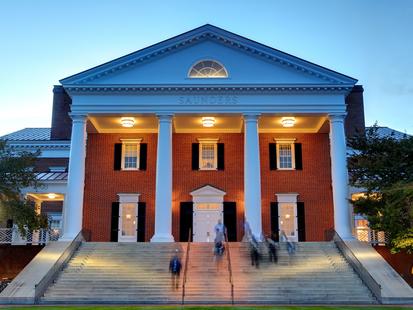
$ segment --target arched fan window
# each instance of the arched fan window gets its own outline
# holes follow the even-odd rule
[[[210,60],[203,60],[198,62],[194,65],[191,68],[188,75],[191,78],[226,78],[228,77],[228,73],[224,66],[217,62],[218,61]]]

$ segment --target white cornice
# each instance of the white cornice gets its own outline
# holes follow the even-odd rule
[[[196,93],[203,94],[224,93],[229,94],[289,94],[307,94],[311,93],[322,94],[346,94],[350,92],[354,85],[316,85],[210,85],[206,86],[196,85],[187,85],[183,86],[171,85],[89,85],[85,86],[69,85],[64,86],[66,90],[70,95],[105,94],[178,94],[192,94]]]

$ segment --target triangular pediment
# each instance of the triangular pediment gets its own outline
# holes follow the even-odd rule
[[[206,185],[202,187],[195,190],[189,193],[194,197],[197,196],[223,196],[227,193],[217,188],[210,185]]]
[[[159,43],[64,79],[60,81],[64,86],[77,85],[91,86],[150,85],[218,85],[322,85],[353,85],[358,81],[347,76],[314,64],[211,25],[208,24]],[[228,78],[189,78],[188,73],[193,64],[204,59],[211,59],[216,60],[223,64],[228,72]]]

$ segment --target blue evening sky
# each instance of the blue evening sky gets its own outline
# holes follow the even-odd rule
[[[413,0],[310,0],[260,1],[256,0],[178,1],[99,0],[43,1],[0,0],[0,135],[26,127],[50,127],[52,100],[52,87],[60,79],[200,26],[209,23],[358,79],[364,87],[365,112],[366,124],[370,125],[377,121],[379,125],[387,126],[413,135]]]

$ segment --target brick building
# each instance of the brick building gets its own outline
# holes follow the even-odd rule
[[[285,232],[291,239],[298,241],[323,241],[326,231],[333,228],[344,238],[351,238],[351,214],[348,201],[345,136],[364,129],[363,88],[352,78],[210,25],[205,25],[162,42],[61,80],[61,85],[54,87],[52,129],[27,129],[19,133],[26,137],[19,140],[16,133],[6,136],[12,144],[39,147],[43,150],[37,169],[48,188],[39,190],[28,189],[27,194],[37,201],[43,212],[59,213],[63,206],[62,239],[73,239],[83,228],[91,232],[91,241],[186,241],[190,230],[194,241],[212,241],[217,220],[223,219],[230,240],[242,240],[246,220],[254,235]]]

